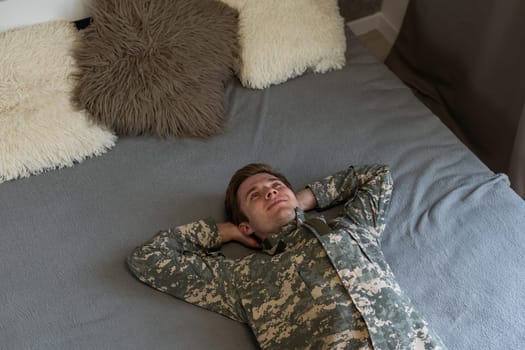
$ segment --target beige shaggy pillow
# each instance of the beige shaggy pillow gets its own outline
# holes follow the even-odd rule
[[[131,135],[150,134],[160,136],[170,135],[207,137],[221,132],[224,126],[224,82],[233,75],[233,61],[237,51],[237,12],[226,5],[214,0],[93,0],[92,5],[93,22],[83,31],[83,39],[75,51],[75,57],[81,69],[75,94],[77,103],[88,110],[95,118],[112,128],[119,134]]]
[[[69,77],[75,66],[70,52],[74,42],[78,37],[78,32],[73,24],[63,21],[56,21],[0,32],[0,183],[6,181],[39,173],[45,170],[70,166],[90,156],[104,153],[115,144],[116,137],[109,131],[96,125],[87,117],[85,112],[75,110],[70,100],[73,86]]]
[[[239,11],[240,43],[240,60],[235,68],[243,86],[262,89],[272,84],[277,84],[302,74],[308,69],[318,73],[323,73],[329,70],[342,68],[345,63],[345,57],[346,43],[344,31],[344,19],[340,16],[337,0],[220,0]]]

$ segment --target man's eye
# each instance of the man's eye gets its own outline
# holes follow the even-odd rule
[[[250,200],[253,200],[258,198],[259,197],[259,193],[255,193],[257,192],[253,193],[250,195]]]

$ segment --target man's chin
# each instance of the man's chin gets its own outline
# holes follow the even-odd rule
[[[287,207],[285,208],[281,208],[277,216],[280,223],[282,223],[281,226],[283,226],[289,223],[295,219],[296,215],[295,208]]]

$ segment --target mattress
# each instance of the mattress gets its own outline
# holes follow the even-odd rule
[[[257,344],[249,329],[244,325],[156,291],[135,279],[125,265],[127,254],[159,231],[209,216],[219,221],[224,220],[223,196],[229,179],[236,169],[250,162],[267,162],[285,174],[296,188],[353,164],[383,163],[390,165],[394,182],[393,196],[381,247],[398,281],[421,314],[451,349],[517,349],[525,345],[525,255],[525,204],[510,188],[506,175],[492,173],[431,113],[393,73],[361,46],[352,34],[348,33],[347,64],[344,69],[323,74],[310,73],[264,90],[244,89],[235,78],[226,86],[227,128],[224,134],[206,140],[186,138],[122,137],[111,152],[68,168],[0,184],[0,349],[257,349]],[[251,253],[248,249],[232,242],[223,247],[225,255],[236,257]]]

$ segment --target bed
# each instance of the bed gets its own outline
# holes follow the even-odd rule
[[[208,216],[224,220],[223,198],[226,185],[234,170],[250,162],[268,162],[287,175],[297,190],[309,182],[354,164],[383,163],[391,167],[395,187],[381,246],[399,282],[423,317],[428,321],[450,349],[520,349],[525,343],[525,203],[510,188],[506,175],[492,173],[415,97],[410,90],[347,31],[346,67],[323,74],[310,73],[261,90],[244,88],[235,77],[226,84],[226,128],[223,134],[206,139],[193,138],[121,137],[110,152],[67,168],[0,184],[0,305],[0,349],[257,349],[257,342],[244,325],[170,297],[138,282],[126,268],[126,256],[158,231]],[[225,255],[239,257],[251,251],[233,242],[223,247]]]

